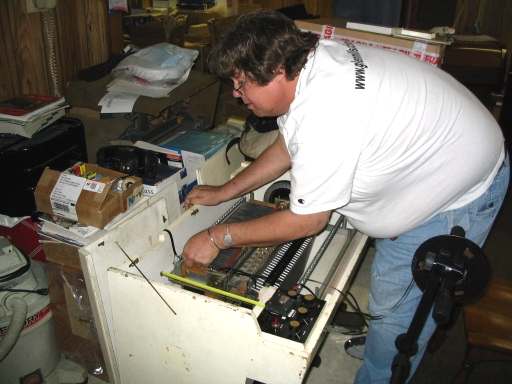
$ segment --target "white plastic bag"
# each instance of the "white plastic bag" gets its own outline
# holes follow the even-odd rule
[[[154,45],[147,47],[125,58],[112,70],[112,74],[116,77],[123,76],[127,74],[141,78],[150,82],[165,82],[167,83],[179,81],[192,66],[199,53],[197,50],[188,49],[167,43],[159,43]]]

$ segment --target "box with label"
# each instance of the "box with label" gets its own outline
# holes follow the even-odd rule
[[[182,183],[184,185],[191,185],[197,183],[196,171],[202,168],[206,161],[221,150],[225,151],[226,146],[235,136],[227,132],[211,131],[183,130],[178,132],[171,138],[165,142],[160,144],[160,146],[169,150],[175,151],[180,158],[187,173]]]
[[[130,208],[137,201],[142,197],[142,182],[140,178],[128,175],[92,164],[84,164],[88,177],[81,177],[67,171],[61,172],[46,168],[40,178],[36,187],[35,194],[36,207],[38,211],[62,217],[95,227],[102,228],[111,221],[114,217]]]
[[[186,176],[186,171],[184,168],[180,168],[170,167],[170,171],[162,179],[155,181],[156,180],[143,179],[143,196],[152,196],[156,194],[165,188],[171,183],[181,184],[181,180]]]
[[[230,141],[234,139],[235,135],[225,132],[215,131],[181,130],[176,133],[170,138],[164,142],[159,144],[161,151],[165,152],[170,158],[178,161],[182,164],[183,168],[180,173],[180,178],[176,181],[180,203],[183,203],[187,195],[198,183],[197,177],[197,173],[205,164],[209,159],[221,152],[223,157],[225,157],[226,147]]]
[[[348,24],[340,19],[326,18],[321,18],[305,21],[299,20],[295,22],[298,28],[305,31],[313,32],[326,39],[343,39],[358,44],[377,47],[397,52],[417,58],[419,60],[438,66],[442,63],[445,47],[450,42],[440,39],[430,39],[422,38],[424,33],[406,30],[399,28],[390,28],[375,26],[366,26],[372,27],[381,33],[375,33],[361,30],[344,28]]]

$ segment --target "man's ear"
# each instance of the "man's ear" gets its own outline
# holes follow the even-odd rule
[[[287,80],[286,72],[283,66],[279,66],[274,72],[274,77],[275,79],[280,81],[283,80]]]

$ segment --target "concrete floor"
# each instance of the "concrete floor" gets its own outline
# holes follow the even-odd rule
[[[314,367],[311,369],[305,381],[305,384],[351,384],[362,361],[347,354],[344,349],[344,342],[352,336],[343,335],[336,333],[329,333],[319,353],[321,360],[321,364],[318,368]],[[352,284],[349,291],[354,295],[361,309],[366,310],[368,305],[368,290],[370,275],[370,269],[374,254],[374,250],[371,246],[366,253]]]

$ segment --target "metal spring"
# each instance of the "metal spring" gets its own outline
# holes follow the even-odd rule
[[[44,31],[46,51],[46,54],[48,69],[51,81],[52,93],[55,96],[61,96],[60,89],[60,72],[58,66],[56,48],[56,38],[57,30],[56,32],[55,10],[53,9],[42,12],[42,16]]]
[[[228,209],[214,224],[215,225],[222,223],[239,207],[247,200],[245,199],[247,198],[243,197],[239,199],[233,204],[233,206]]]

